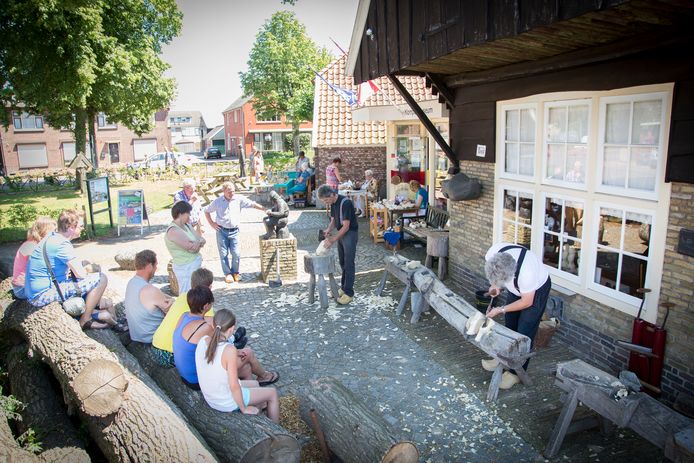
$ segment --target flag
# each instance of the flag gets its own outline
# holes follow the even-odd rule
[[[357,93],[357,102],[359,106],[363,105],[365,101],[369,98],[374,94],[380,91],[380,89],[374,81],[369,80],[369,81],[361,83],[358,88]]]
[[[357,95],[353,91],[341,88],[334,85],[329,82],[324,78],[320,74],[314,70],[313,72],[334,91],[341,97],[343,98],[345,102],[351,106],[357,105]]]

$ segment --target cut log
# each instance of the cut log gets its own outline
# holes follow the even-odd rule
[[[169,289],[172,295],[177,296],[179,295],[179,291],[180,287],[175,274],[173,270],[173,260],[170,260],[167,266],[167,271],[169,279]]]
[[[35,432],[43,450],[41,454],[43,460],[55,462],[63,461],[68,462],[89,462],[90,458],[84,448],[84,443],[79,437],[78,431],[67,416],[62,398],[55,390],[44,365],[34,358],[28,356],[29,352],[25,343],[10,350],[7,356],[8,373],[11,393],[26,406],[21,412],[22,420],[17,422],[18,432],[23,433],[31,428]]]
[[[15,440],[4,413],[0,413],[0,461],[4,462],[21,463],[36,463],[41,461],[37,456],[21,448]]]
[[[122,270],[129,270],[136,271],[135,262],[135,252],[126,251],[126,252],[116,254],[114,259]]]
[[[300,462],[300,446],[296,439],[280,426],[261,415],[256,416],[222,412],[209,408],[200,391],[194,391],[183,384],[175,368],[161,368],[151,353],[151,346],[132,341],[127,347],[127,352],[123,346],[117,347],[118,339],[110,333],[95,333],[99,340],[121,357],[126,354],[134,356],[137,360],[134,374],[142,375],[146,372],[180,409],[190,422],[202,435],[213,449],[220,460],[224,462]]]
[[[216,460],[199,435],[187,422],[177,409],[173,408],[141,380],[124,370],[124,376],[128,383],[127,392],[118,411],[105,418],[93,417],[82,411],[81,416],[94,440],[107,458],[112,461],[126,462],[137,461],[188,461],[211,462]],[[16,301],[0,314],[0,337],[11,331],[17,331],[26,339],[30,347],[49,366],[60,383],[68,403],[81,410],[82,405],[74,389],[76,379],[85,366],[97,359],[103,359],[118,363],[118,358],[105,347],[86,336],[75,319],[68,316],[56,302],[39,309],[30,306],[26,301]]]
[[[75,392],[82,405],[84,412],[91,416],[100,417],[105,417],[120,410],[123,400],[123,396],[128,384],[121,366],[113,361],[102,359],[95,359],[82,369],[73,382]]]
[[[403,463],[419,461],[419,453],[414,443],[398,440],[384,419],[369,408],[336,379],[329,377],[309,381],[309,386],[299,392],[301,416],[307,423],[311,422],[310,411],[313,407],[318,415],[319,422],[331,451],[343,461],[353,463],[370,463],[374,462]]]

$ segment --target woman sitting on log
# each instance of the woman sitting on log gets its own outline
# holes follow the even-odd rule
[[[187,300],[190,310],[181,316],[173,335],[173,352],[175,360],[175,365],[184,383],[193,390],[200,390],[195,360],[195,350],[201,338],[213,334],[213,329],[205,320],[204,316],[211,308],[214,298],[210,287],[198,286],[187,291]]]
[[[34,223],[27,233],[27,239],[19,248],[15,256],[13,268],[12,289],[13,293],[17,299],[26,299],[25,290],[24,288],[25,284],[26,268],[30,256],[38,244],[43,238],[56,229],[57,225],[55,220],[49,217],[39,217]]]
[[[233,343],[233,334],[236,328],[236,317],[232,312],[226,309],[220,309],[213,318],[214,330],[211,336],[204,335],[198,344],[195,353],[195,363],[197,367],[199,386],[208,405],[213,409],[225,412],[232,412],[237,410],[245,414],[258,414],[259,409],[265,409],[270,420],[279,424],[279,402],[277,390],[273,387],[261,388],[258,382],[250,380],[241,381],[238,377],[237,350]]]

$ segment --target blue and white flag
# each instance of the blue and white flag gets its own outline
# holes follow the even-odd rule
[[[334,91],[341,97],[342,97],[345,102],[351,106],[357,105],[357,97],[356,93],[350,90],[344,89],[336,86],[330,83],[317,72],[314,70],[313,72]]]

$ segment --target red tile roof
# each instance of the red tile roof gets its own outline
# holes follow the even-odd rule
[[[318,79],[314,95],[315,101],[314,121],[316,138],[314,143],[318,147],[329,147],[359,145],[384,145],[386,141],[386,124],[382,121],[352,122],[351,107],[322,80]],[[356,92],[358,87],[353,82],[353,77],[345,75],[345,65],[347,58],[346,54],[332,62],[318,73],[332,84],[338,87]],[[405,104],[404,100],[386,77],[381,77],[374,80],[380,91],[371,96],[365,103],[364,107],[375,106],[388,106],[394,104]],[[413,76],[400,76],[398,78],[417,101],[424,101],[436,99],[426,87],[424,78]]]

